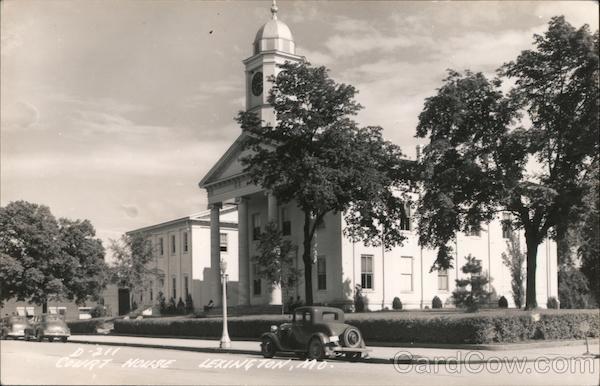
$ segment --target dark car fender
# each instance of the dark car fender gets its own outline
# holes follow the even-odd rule
[[[312,334],[308,342],[312,341],[315,337],[319,339],[323,345],[326,345],[330,343],[330,341],[329,336],[321,332],[317,332],[317,333]]]
[[[284,350],[281,344],[281,342],[279,338],[276,334],[271,332],[266,332],[268,333],[263,333],[260,337],[261,343],[262,345],[262,341],[266,338],[268,338],[272,340],[277,348],[278,351],[282,351]]]

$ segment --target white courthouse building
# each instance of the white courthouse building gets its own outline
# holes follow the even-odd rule
[[[186,291],[186,283],[191,284],[196,308],[213,298],[219,306],[221,301],[217,290],[219,281],[219,263],[222,257],[228,261],[228,270],[232,294],[228,296],[229,305],[252,306],[281,304],[283,299],[299,296],[304,300],[304,284],[302,279],[295,288],[281,290],[270,286],[256,275],[256,268],[251,257],[256,254],[257,237],[269,221],[277,222],[283,234],[297,246],[295,264],[303,273],[302,251],[303,215],[294,203],[278,203],[275,197],[258,186],[251,184],[239,160],[244,154],[240,144],[243,134],[238,138],[200,181],[199,186],[207,191],[210,214],[201,220],[188,218],[147,228],[153,232],[152,239],[155,244],[162,238],[167,256],[158,259],[167,281],[160,283],[165,293]],[[417,243],[416,222],[408,210],[404,223],[407,239],[403,245],[386,251],[381,247],[367,247],[360,243],[354,243],[343,236],[344,220],[342,213],[329,213],[316,233],[316,242],[312,246],[315,259],[313,266],[313,295],[315,303],[334,304],[351,303],[357,284],[362,287],[370,310],[391,308],[394,297],[399,297],[405,308],[430,308],[432,300],[436,295],[446,304],[455,286],[455,279],[464,276],[460,270],[467,255],[471,254],[480,259],[484,270],[492,279],[491,285],[499,297],[504,295],[512,306],[510,270],[502,264],[501,255],[507,248],[508,233],[499,220],[483,225],[479,234],[459,234],[456,239],[454,269],[429,272],[437,254],[435,250],[421,248]],[[306,59],[296,54],[293,36],[288,26],[277,18],[277,7],[273,6],[271,19],[258,30],[253,45],[253,54],[244,60],[246,109],[257,113],[264,121],[274,123],[274,110],[266,101],[271,84],[267,79],[278,74],[278,65],[288,61],[302,61]],[[537,268],[537,299],[540,306],[544,307],[549,296],[558,298],[556,246],[551,240],[539,245]],[[181,247],[186,233],[190,244],[189,251],[176,250],[174,262],[170,260],[172,239]],[[225,253],[222,248],[222,236],[224,232],[231,241]],[[235,221],[229,218],[236,213]]]

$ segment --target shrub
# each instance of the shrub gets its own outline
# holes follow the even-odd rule
[[[443,308],[443,305],[441,299],[437,296],[435,296],[432,300],[432,308],[435,309],[439,309]]]
[[[550,309],[557,309],[559,308],[559,304],[556,298],[554,297],[549,297],[547,301],[547,308]]]
[[[401,301],[399,297],[395,297],[393,300],[392,307],[395,310],[402,310],[403,306]]]
[[[181,297],[180,297],[176,307],[176,313],[179,314],[185,314],[186,308],[184,303]]]
[[[368,300],[362,293],[362,287],[359,285],[356,286],[355,298],[354,300],[355,304],[355,308],[356,312],[363,312],[368,309],[367,304],[368,304]]]
[[[166,300],[162,291],[160,291],[158,292],[157,301],[158,306],[161,314],[165,314],[167,313],[167,309]]]
[[[90,314],[92,318],[96,318],[103,317],[107,315],[107,312],[106,307],[100,304],[98,304],[90,310]]]
[[[461,269],[463,273],[469,275],[467,279],[456,279],[456,289],[453,294],[454,301],[457,307],[466,307],[467,311],[474,312],[478,310],[482,304],[487,302],[490,294],[485,290],[485,286],[488,282],[486,275],[482,273],[482,269],[480,261],[470,254],[466,258],[466,262]]]
[[[188,293],[186,297],[185,306],[186,313],[191,313],[194,311],[194,307],[192,297],[190,293]]]
[[[507,299],[503,296],[502,295],[498,301],[498,307],[500,308],[504,308],[504,309],[508,308],[508,303]]]
[[[538,312],[532,312],[501,310],[503,311],[486,311],[476,314],[455,313],[444,315],[419,312],[352,314],[347,318],[347,322],[359,328],[367,343],[376,342],[459,344],[511,343],[532,340],[584,339],[586,333],[580,328],[583,323],[590,325],[588,336],[597,338],[600,334],[600,316],[596,310],[542,310]],[[218,318],[190,319],[157,318],[140,320],[118,320],[114,322],[115,332],[125,334],[184,336],[207,338],[219,338],[222,332],[222,320]],[[271,325],[289,322],[289,317],[277,315],[230,317],[229,324],[230,337],[235,338],[256,339],[263,333],[269,330]]]
[[[172,314],[170,315],[176,314],[177,310],[177,307],[175,299],[172,297],[171,297],[167,306],[166,314]]]

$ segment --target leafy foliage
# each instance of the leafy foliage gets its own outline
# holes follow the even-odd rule
[[[600,186],[599,165],[597,163],[592,166],[587,192],[584,197],[582,207],[585,209],[582,211],[581,220],[576,228],[579,236],[578,242],[579,244],[578,252],[581,262],[580,270],[586,276],[590,289],[595,301],[596,305],[600,307]]]
[[[289,240],[283,238],[281,231],[278,230],[277,224],[273,222],[269,222],[259,237],[257,248],[257,255],[253,256],[253,261],[257,263],[257,275],[270,283],[290,287],[295,285],[301,272],[294,267],[295,263],[294,259],[296,248]]]
[[[419,240],[421,245],[438,248],[438,257],[432,269],[452,267],[450,243],[457,232],[480,227],[481,223],[494,219],[499,211],[511,213],[513,229],[523,228],[527,247],[527,279],[526,308],[537,308],[535,289],[537,247],[552,230],[556,238],[562,230],[561,224],[569,218],[582,199],[584,190],[583,182],[598,154],[598,33],[592,36],[586,25],[576,30],[561,17],[554,17],[545,35],[535,35],[535,50],[524,50],[516,60],[503,66],[499,75],[515,79],[515,87],[506,95],[501,91],[501,80],[489,81],[483,74],[467,71],[463,74],[451,71],[436,95],[427,99],[417,127],[417,136],[431,140],[424,150],[422,175],[425,192],[419,204]],[[524,112],[531,122],[527,128],[517,125]],[[530,170],[526,166],[537,162],[536,167]]]
[[[112,281],[120,287],[129,288],[131,293],[132,297],[136,291],[144,291],[148,289],[150,284],[154,278],[161,276],[156,268],[151,267],[150,263],[153,257],[153,249],[151,244],[141,232],[135,234],[124,234],[119,240],[111,240],[110,248],[112,252],[115,262],[111,267]]]
[[[395,310],[402,310],[403,305],[399,297],[394,297],[392,304],[392,308]]]
[[[441,299],[437,296],[435,296],[432,300],[432,309],[439,309],[443,308],[443,305]]]
[[[524,271],[525,255],[522,253],[518,236],[513,232],[512,232],[507,243],[508,253],[502,253],[501,257],[504,265],[509,268],[511,279],[511,289],[512,295],[516,308],[521,308],[524,298],[525,293],[524,284],[524,277],[525,273]]]
[[[558,279],[560,307],[567,309],[572,309],[587,308],[594,303],[590,295],[590,291],[588,281],[584,274],[575,266],[568,264],[559,265]]]
[[[453,296],[454,302],[457,307],[466,307],[467,311],[472,312],[477,311],[483,303],[488,301],[490,294],[485,288],[485,285],[489,282],[486,275],[482,275],[482,269],[480,261],[471,255],[467,255],[465,263],[461,269],[464,274],[468,275],[468,278],[455,280],[456,284],[456,288],[453,292]]]
[[[277,120],[276,126],[264,125],[253,112],[240,112],[237,118],[245,135],[243,146],[248,151],[242,162],[253,183],[273,193],[279,202],[285,203],[294,201],[304,214],[303,245],[305,296],[307,304],[312,304],[312,267],[311,246],[316,228],[328,212],[345,213],[347,226],[344,233],[354,240],[362,240],[367,244],[391,246],[401,243],[405,237],[401,231],[400,218],[404,211],[403,202],[408,200],[402,193],[406,191],[405,181],[410,178],[410,163],[401,159],[402,153],[396,145],[384,140],[381,127],[360,127],[350,118],[362,108],[353,98],[357,92],[353,86],[334,82],[323,67],[312,67],[307,63],[284,63],[278,77],[271,79],[273,86],[269,93],[268,102],[273,107]]]
[[[0,209],[0,302],[10,299],[24,300],[45,306],[50,298],[64,298],[81,303],[89,296],[97,298],[105,283],[105,275],[104,250],[100,240],[95,238],[95,230],[88,220],[55,219],[48,207],[23,201],[15,201]]]

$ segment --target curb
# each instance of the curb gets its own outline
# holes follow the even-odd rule
[[[514,343],[469,344],[416,343],[377,341],[366,341],[367,346],[377,347],[418,348],[430,348],[462,350],[504,351],[523,350],[541,348],[545,348],[571,346],[585,345],[585,339],[578,340],[556,340],[530,341]],[[192,339],[213,340],[218,343],[219,338],[211,337],[189,336],[159,335],[138,334],[132,335],[133,334],[111,333],[106,334],[100,333],[85,333],[72,335],[119,336],[134,337],[157,338],[182,339]],[[600,339],[594,338],[588,339],[589,345],[600,345]],[[236,339],[237,341],[250,342],[259,342],[259,339]]]
[[[359,360],[358,363],[379,364],[408,365],[435,365],[458,364],[484,364],[492,362],[497,363],[498,357],[470,360],[459,360],[452,358],[431,358],[415,355],[405,352],[398,352],[393,358],[385,358],[369,357]],[[256,350],[240,349],[231,348],[227,349],[207,347],[198,347],[167,345],[143,343],[107,342],[97,342],[85,340],[69,339],[68,343],[115,346],[126,347],[152,348],[207,353],[223,353],[247,355],[261,356],[260,351]],[[570,356],[569,359],[574,359],[585,358],[596,359],[600,358],[600,354],[582,355]],[[522,361],[529,363],[537,361],[539,357],[533,358],[526,358]],[[288,355],[279,355],[284,357],[294,356],[290,354]],[[575,343],[582,343],[579,341],[572,341]]]

